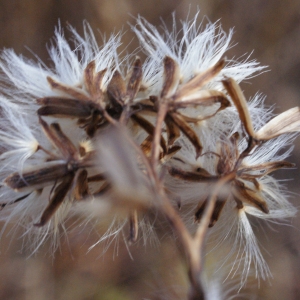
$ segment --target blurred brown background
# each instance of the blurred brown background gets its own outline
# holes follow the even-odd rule
[[[135,49],[136,41],[128,26],[128,22],[134,24],[134,18],[139,14],[155,25],[160,25],[160,17],[169,25],[172,19],[170,14],[175,11],[178,19],[186,19],[189,12],[192,18],[199,5],[202,16],[206,15],[210,21],[214,22],[220,19],[224,30],[228,32],[229,28],[235,27],[234,41],[238,44],[228,53],[228,57],[238,57],[253,50],[252,57],[269,67],[269,71],[242,85],[247,97],[252,96],[258,91],[266,95],[268,105],[275,104],[276,113],[300,104],[300,1],[294,0],[204,0],[200,1],[189,0],[51,0],[0,0],[0,47],[14,48],[16,52],[28,57],[34,57],[28,49],[49,63],[46,47],[53,36],[53,31],[59,20],[64,28],[69,23],[82,33],[82,21],[87,20],[95,31],[107,34],[124,30],[123,44],[130,44],[128,50]],[[36,299],[40,300],[65,299],[81,300],[104,299],[182,299],[187,285],[184,267],[178,257],[178,253],[170,238],[164,238],[159,246],[148,245],[146,250],[142,245],[132,247],[133,261],[123,245],[117,250],[113,244],[103,256],[101,245],[88,252],[89,240],[97,237],[73,233],[68,242],[63,242],[61,249],[54,258],[47,254],[47,244],[37,256],[29,258],[29,253],[20,253],[21,242],[15,239],[7,249],[12,239],[8,230],[1,243],[0,268],[0,299]],[[275,230],[266,228],[264,233],[258,232],[262,246],[270,253],[264,256],[269,264],[274,277],[271,283],[261,282],[260,288],[252,290],[251,299],[300,299],[300,221],[297,217],[292,223],[293,227],[274,226]],[[298,169],[278,174],[284,178],[296,178],[286,183],[289,190],[295,193],[291,200],[299,207],[300,178]],[[298,139],[293,156],[290,160],[296,162],[300,167],[300,143]]]

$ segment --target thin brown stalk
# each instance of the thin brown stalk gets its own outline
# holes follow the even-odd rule
[[[200,222],[196,232],[194,240],[195,240],[195,244],[199,250],[200,249],[202,248],[204,244],[204,240],[207,230],[209,226],[212,214],[214,210],[215,205],[217,198],[220,193],[222,188],[224,188],[225,185],[236,177],[236,172],[234,171],[221,178],[216,184],[214,189],[209,199],[203,214],[203,216]]]

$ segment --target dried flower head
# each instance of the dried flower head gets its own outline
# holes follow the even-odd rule
[[[227,35],[218,23],[197,26],[197,16],[190,22],[182,22],[182,29],[177,31],[175,25],[172,31],[165,30],[163,35],[143,18],[137,18],[137,25],[133,28],[147,57],[143,64],[139,57],[127,56],[121,59],[117,51],[121,35],[111,36],[100,48],[88,24],[84,24],[84,37],[79,36],[71,27],[75,45],[72,49],[59,26],[55,34],[56,43],[50,47],[49,53],[54,65],[50,68],[39,61],[34,62],[17,55],[11,50],[3,50],[0,61],[2,94],[0,101],[2,117],[0,121],[1,159],[1,204],[0,220],[6,225],[12,222],[24,229],[27,235],[36,237],[31,244],[37,249],[48,236],[59,237],[66,220],[75,213],[87,217],[87,222],[97,220],[108,214],[112,217],[112,224],[105,237],[113,236],[128,229],[127,239],[132,243],[139,239],[141,227],[147,234],[154,231],[146,218],[150,211],[161,214],[169,221],[186,253],[191,284],[190,299],[200,299],[204,292],[201,281],[203,245],[207,234],[207,246],[217,249],[225,243],[232,243],[232,247],[223,258],[228,262],[229,256],[236,255],[229,273],[241,272],[241,285],[245,284],[250,268],[255,267],[257,278],[267,278],[270,273],[260,251],[248,215],[267,220],[284,219],[295,215],[295,208],[288,202],[280,185],[271,175],[274,171],[295,166],[285,160],[291,152],[290,146],[300,130],[300,112],[297,106],[277,116],[263,106],[263,97],[258,95],[247,101],[238,83],[255,76],[264,69],[254,60],[245,59],[241,61],[226,59],[224,55],[230,46],[232,31]]]

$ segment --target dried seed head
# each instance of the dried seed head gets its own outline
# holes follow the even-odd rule
[[[123,65],[130,66],[131,57],[119,58],[117,51],[121,36],[113,36],[99,48],[89,27],[85,26],[85,38],[81,38],[72,28],[75,39],[75,50],[71,49],[60,31],[56,31],[57,47],[49,49],[54,65],[53,71],[27,61],[7,49],[2,53],[0,64],[4,96],[0,97],[1,114],[0,129],[1,152],[0,174],[2,182],[1,210],[0,219],[7,223],[15,219],[30,233],[35,230],[38,238],[50,231],[56,235],[73,210],[84,215],[88,214],[100,221],[104,215],[113,215],[113,220],[122,219],[122,224],[114,233],[120,233],[127,222],[129,231],[125,235],[131,244],[140,238],[149,210],[163,215],[179,235],[181,241],[196,262],[200,261],[199,237],[209,228],[208,243],[215,249],[234,236],[230,253],[236,252],[239,260],[246,259],[242,269],[241,284],[245,283],[252,261],[263,279],[270,273],[262,257],[247,216],[251,215],[263,219],[287,218],[296,212],[287,200],[271,173],[282,168],[290,168],[295,166],[285,160],[291,150],[283,151],[287,144],[291,144],[299,131],[300,116],[298,107],[286,111],[267,122],[270,113],[259,100],[247,101],[237,83],[264,69],[254,61],[233,63],[222,58],[230,43],[232,31],[227,35],[218,24],[208,24],[203,33],[198,32],[195,21],[183,23],[181,41],[176,32],[165,32],[166,38],[142,18],[137,19],[138,26],[133,28],[148,58],[143,62],[137,57],[126,73]],[[195,238],[187,229],[193,219],[198,223],[194,229],[197,233]],[[232,273],[243,263],[233,262]]]

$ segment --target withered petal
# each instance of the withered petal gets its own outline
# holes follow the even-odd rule
[[[105,106],[104,102],[104,98],[102,88],[102,82],[105,74],[107,70],[105,69],[96,73],[96,74],[94,77],[94,91],[95,93],[93,97],[95,102],[96,103],[100,105],[103,110]]]
[[[174,177],[176,178],[194,182],[216,182],[219,178],[219,176],[214,176],[212,175],[204,169],[202,169],[198,168],[199,172],[184,171],[180,169],[173,167],[169,167],[168,170],[169,174]]]
[[[85,118],[89,116],[90,115],[90,111],[87,111],[73,107],[69,108],[65,107],[49,106],[45,106],[38,109],[37,112],[39,116],[53,116],[58,117],[77,118]]]
[[[44,106],[38,109],[38,115],[42,116],[53,115],[63,117],[85,118],[91,115],[93,111],[102,109],[99,106],[91,101],[86,101],[75,99],[64,98],[56,97],[45,97],[37,99],[37,103]]]
[[[295,132],[299,132],[300,130],[300,108],[298,107],[294,107],[280,114],[272,119],[259,130],[258,130],[256,134],[256,138],[260,140],[269,140],[278,136],[282,134]]]
[[[76,174],[76,176],[75,181],[76,179],[74,191],[74,196],[76,200],[80,200],[84,199],[88,194],[89,196],[88,178],[88,172],[84,169],[83,169]]]
[[[96,66],[95,65],[95,61],[91,61],[86,67],[84,71],[84,83],[88,93],[93,96],[94,96],[96,92],[95,90],[94,79]]]
[[[17,172],[10,175],[3,181],[9,187],[17,191],[21,191],[27,188],[36,188],[45,186],[53,183],[54,181],[59,180],[68,173],[68,166],[64,163],[46,163],[41,166],[33,170],[21,173]]]
[[[173,145],[173,144],[180,136],[180,131],[178,127],[174,122],[172,118],[167,114],[165,118],[165,122],[167,131],[168,141],[168,146]]]
[[[244,179],[251,178],[259,178],[266,175],[279,169],[286,168],[291,168],[295,167],[295,164],[287,161],[276,161],[274,162],[270,162],[264,163],[257,165],[246,167],[241,166],[237,173],[238,173],[238,176]],[[261,173],[257,174],[249,174],[249,172],[253,172],[255,171],[259,171]]]
[[[168,56],[167,55],[164,59],[164,82],[163,87],[161,93],[161,98],[170,98],[175,92],[179,83],[180,78],[179,67],[175,60]]]
[[[50,201],[50,202],[44,211],[42,215],[39,223],[34,224],[35,226],[40,227],[44,226],[51,218],[59,208],[70,189],[72,185],[74,177],[74,173],[69,173],[69,174],[65,176],[63,180],[57,187],[54,192],[54,194]]]
[[[107,93],[111,101],[115,102],[115,103],[120,105],[123,106],[126,98],[126,85],[124,80],[121,75],[119,71],[116,70],[113,75],[112,78],[107,87]]]
[[[259,195],[259,191],[254,191],[247,187],[246,187],[244,183],[238,180],[234,180],[232,192],[235,197],[236,198],[243,202],[247,202],[249,204],[253,205],[259,209],[263,212],[267,214],[269,213],[269,209],[267,204],[265,200]]]
[[[81,90],[77,88],[70,86],[64,84],[57,81],[50,77],[47,77],[47,80],[50,85],[52,89],[57,90],[71,96],[76,99],[84,101],[90,101],[90,97],[87,95]]]
[[[220,60],[216,65],[197,75],[192,79],[188,82],[180,87],[176,93],[175,95],[175,99],[181,99],[194,93],[202,87],[217,75],[218,75],[220,71],[221,71],[225,64],[225,60]]]
[[[222,211],[223,207],[224,207],[227,200],[227,198],[222,198],[218,197],[216,201],[214,209],[210,220],[209,227],[213,227],[217,221],[218,221]],[[206,199],[204,202],[200,203],[199,204],[197,208],[194,216],[195,220],[195,222],[200,222],[202,216],[204,212],[208,200]]]
[[[180,114],[176,113],[168,113],[169,116],[182,132],[190,141],[193,145],[195,149],[196,153],[196,158],[197,158],[201,155],[202,151],[203,148],[197,135],[195,132],[188,124]]]
[[[127,87],[127,93],[130,103],[133,100],[139,90],[141,84],[142,76],[142,63],[139,57],[137,57],[135,61],[131,71],[131,75],[128,82]]]
[[[222,81],[222,82],[227,91],[235,105],[237,109],[242,123],[246,131],[249,136],[255,138],[255,133],[253,127],[252,122],[248,108],[247,102],[240,87],[239,86],[232,78],[228,78]]]
[[[76,148],[66,135],[62,132],[60,127],[58,123],[53,123],[49,126],[41,117],[39,117],[39,121],[42,126],[43,130],[45,134],[53,145],[54,146],[61,152],[65,159],[75,158],[73,159],[75,159],[78,152]]]

